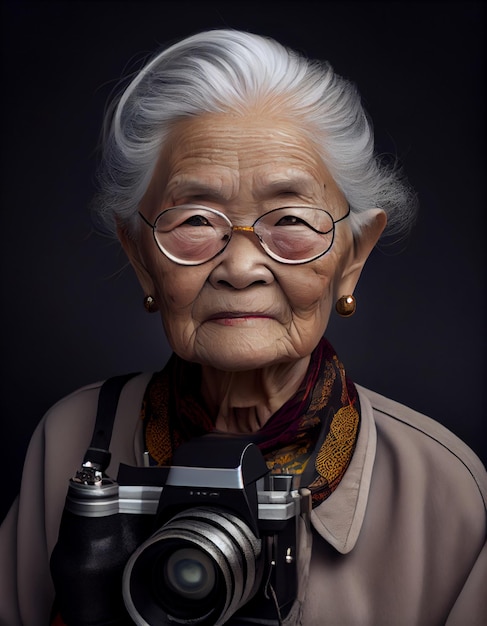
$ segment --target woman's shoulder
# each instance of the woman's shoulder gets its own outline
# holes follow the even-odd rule
[[[68,459],[77,466],[84,455],[92,437],[98,415],[102,410],[113,414],[113,425],[112,444],[116,447],[132,435],[139,420],[144,393],[153,372],[143,372],[112,377],[106,380],[92,383],[79,388],[57,401],[45,414],[39,426],[37,435],[42,439],[44,448],[52,450],[59,447],[59,452],[56,456],[59,462],[59,456],[65,459],[68,466]],[[102,388],[106,390],[104,404],[100,402]],[[111,429],[110,415],[107,422],[102,422],[102,426],[109,423]],[[132,444],[127,440],[127,446]],[[106,384],[115,383],[110,386]]]
[[[105,381],[100,381],[81,387],[57,401],[46,413],[31,438],[24,465],[21,493],[22,504],[22,494],[32,490],[30,486],[42,476],[42,489],[46,503],[51,503],[47,515],[51,514],[55,522],[49,527],[57,530],[57,523],[60,516],[69,479],[78,470],[93,436],[96,420],[100,391]],[[122,388],[118,401],[113,402],[116,412],[112,438],[113,447],[112,462],[108,469],[116,475],[118,468],[117,462],[125,461],[125,456],[129,454],[129,461],[133,462],[134,450],[133,436],[140,418],[140,409],[145,388],[152,373],[143,373],[131,377]],[[56,538],[52,536],[51,543]]]
[[[357,384],[362,405],[367,406],[377,429],[377,452],[393,456],[396,464],[404,463],[412,470],[428,472],[430,477],[440,474],[443,482],[447,475],[459,477],[463,474],[466,478],[466,482],[476,486],[485,505],[487,501],[487,472],[482,462],[473,450],[455,434],[439,422],[407,406]]]
[[[77,421],[81,418],[91,416],[95,413],[100,389],[104,381],[97,381],[78,388],[57,400],[53,405],[48,408],[41,421],[41,425],[44,429],[51,426],[56,427],[60,422],[67,421],[72,422]]]
[[[141,400],[149,379],[153,375],[152,371],[139,373],[126,374],[91,383],[78,388],[61,398],[48,409],[43,419],[48,424],[58,424],[59,420],[76,421],[81,418],[91,419],[95,415],[102,386],[109,381],[119,379],[121,382],[120,387],[120,396],[126,402],[132,399],[137,401]]]

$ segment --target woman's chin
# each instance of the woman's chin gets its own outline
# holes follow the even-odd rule
[[[289,362],[294,359],[288,354],[284,352],[280,353],[276,348],[276,343],[269,345],[243,345],[236,342],[232,344],[226,343],[212,345],[203,351],[199,351],[186,359],[217,370],[233,372],[261,369],[285,362]]]
[[[182,342],[183,338],[173,335],[171,343],[175,352],[184,359],[213,369],[234,372],[266,368],[279,364],[297,362],[304,357],[308,357],[319,340],[318,333],[309,333],[305,335],[293,338],[282,324],[272,323],[267,322],[253,325],[245,324],[231,326],[216,324],[202,325],[191,335],[191,342]]]

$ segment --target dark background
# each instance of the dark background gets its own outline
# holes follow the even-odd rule
[[[22,463],[31,433],[47,408],[59,398],[80,386],[121,372],[161,368],[169,352],[157,317],[143,312],[141,291],[117,244],[93,233],[88,208],[92,195],[99,134],[105,102],[121,76],[139,67],[144,57],[161,45],[204,28],[235,27],[270,35],[310,56],[330,59],[336,70],[357,83],[374,122],[379,151],[398,153],[419,195],[422,213],[406,246],[380,249],[373,252],[357,291],[358,311],[351,320],[332,319],[328,335],[354,380],[433,417],[461,436],[486,462],[485,325],[485,114],[484,63],[485,12],[483,2],[300,2],[2,2],[2,190],[1,221],[2,369],[0,450],[3,476],[0,520],[19,488]]]

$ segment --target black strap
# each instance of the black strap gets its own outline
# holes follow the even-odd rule
[[[110,378],[105,381],[100,388],[97,411],[95,426],[90,446],[87,451],[84,458],[84,463],[88,462],[98,467],[100,471],[105,471],[110,462],[111,454],[109,450],[115,417],[120,394],[125,384],[138,373],[131,373]]]

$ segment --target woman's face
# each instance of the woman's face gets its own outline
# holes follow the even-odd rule
[[[333,247],[321,258],[303,265],[286,265],[270,259],[252,232],[235,232],[229,244],[221,255],[199,266],[181,266],[165,257],[154,242],[150,228],[142,224],[132,259],[145,292],[154,296],[159,306],[167,338],[174,351],[184,359],[229,371],[252,369],[300,359],[309,355],[324,333],[338,291],[340,282],[351,262],[350,253],[353,248],[349,220],[337,223]],[[227,113],[207,115],[177,123],[166,143],[149,188],[139,209],[152,224],[162,209],[186,203],[194,203],[214,208],[226,214],[234,225],[252,225],[261,214],[276,208],[295,204],[324,208],[337,220],[346,214],[348,205],[320,158],[313,144],[297,125],[277,114],[249,114],[242,116]]]

